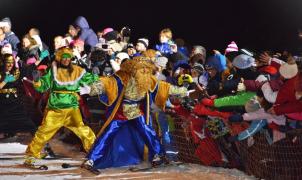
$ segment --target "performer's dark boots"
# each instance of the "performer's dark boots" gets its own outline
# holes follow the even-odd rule
[[[152,167],[156,167],[161,165],[162,164],[168,164],[170,163],[168,158],[164,155],[158,155],[156,154],[153,159],[151,163]]]

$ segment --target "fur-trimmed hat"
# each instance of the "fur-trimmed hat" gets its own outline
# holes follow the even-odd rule
[[[147,49],[149,45],[149,40],[145,38],[141,38],[137,40],[137,43],[142,43]]]
[[[281,65],[279,69],[279,73],[286,79],[290,79],[296,76],[298,72],[298,67],[296,63],[285,63]]]

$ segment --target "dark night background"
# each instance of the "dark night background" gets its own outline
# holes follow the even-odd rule
[[[73,1],[69,0],[0,0],[0,19],[7,16],[11,18],[13,25],[13,30],[20,38],[27,32],[30,27],[37,27],[41,32],[42,39],[51,45],[52,40],[55,35],[64,35],[67,31],[68,27],[79,14],[86,17],[91,27],[96,31],[100,30],[106,27],[112,27],[118,30],[126,25],[130,26],[133,31],[133,41],[140,37],[147,37],[152,40],[157,42],[159,32],[162,28],[171,27],[175,38],[182,38],[192,45],[196,44],[200,44],[204,46],[208,49],[214,49],[224,50],[229,43],[233,40],[238,44],[239,48],[249,48],[255,50],[271,49],[274,50],[282,50],[286,49],[297,52],[302,46],[302,40],[298,40],[298,31],[302,26],[302,1],[298,0],[230,0],[226,1],[194,0],[166,0],[140,1],[122,0],[106,1],[100,0],[96,1],[88,0]]]

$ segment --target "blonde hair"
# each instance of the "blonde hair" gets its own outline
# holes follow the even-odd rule
[[[160,36],[164,36],[167,37],[170,41],[172,38],[172,32],[170,28],[166,28],[162,30],[161,29]]]

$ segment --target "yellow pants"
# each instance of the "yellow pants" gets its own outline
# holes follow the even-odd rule
[[[61,127],[65,127],[69,129],[77,135],[81,139],[84,149],[88,152],[90,148],[93,144],[95,140],[95,135],[91,129],[83,123],[81,114],[79,108],[69,108],[67,109],[50,109],[46,110],[42,123],[35,134],[33,139],[27,148],[26,153],[28,156],[32,156],[36,158],[40,158],[41,156],[40,152],[44,146],[55,134]]]

